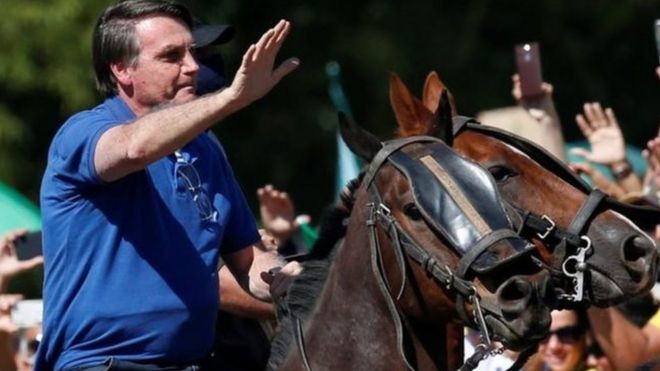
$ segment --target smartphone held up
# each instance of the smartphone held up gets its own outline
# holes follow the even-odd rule
[[[33,232],[30,232],[19,238],[15,241],[16,253],[18,260],[27,260],[32,258],[43,254],[42,249],[42,235],[41,231],[37,231]]]
[[[531,97],[538,96],[543,94],[542,86],[543,80],[541,70],[540,51],[538,42],[531,42],[529,43],[520,44],[515,46],[515,57],[517,69],[520,78],[521,90],[522,97]]]

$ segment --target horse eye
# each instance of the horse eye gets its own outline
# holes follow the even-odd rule
[[[404,211],[405,215],[406,215],[413,220],[420,220],[422,219],[422,215],[420,211],[417,206],[413,203],[409,203],[411,204],[407,204],[404,208]]]
[[[512,177],[516,175],[516,174],[513,170],[507,167],[500,165],[496,165],[488,168],[488,170],[497,182],[504,182],[508,181]]]

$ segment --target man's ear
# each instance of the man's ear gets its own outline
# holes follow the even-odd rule
[[[131,66],[123,62],[118,62],[116,63],[111,63],[110,66],[111,72],[115,77],[117,81],[120,85],[132,85],[132,81]]]

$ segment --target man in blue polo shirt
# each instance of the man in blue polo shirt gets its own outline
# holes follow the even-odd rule
[[[38,356],[36,370],[193,370],[204,362],[212,348],[214,323],[218,305],[218,263],[219,253],[243,288],[262,298],[268,297],[268,285],[257,277],[278,262],[263,251],[254,221],[221,147],[206,133],[210,126],[264,96],[286,75],[296,68],[299,60],[290,58],[274,69],[274,60],[291,27],[287,21],[281,21],[248,49],[233,81],[227,88],[197,99],[195,86],[199,68],[192,54],[191,16],[183,6],[163,0],[122,1],[108,7],[98,19],[93,38],[93,56],[98,90],[107,98],[101,105],[73,116],[59,129],[51,145],[41,191],[45,268],[44,299],[44,334]],[[270,291],[276,295],[300,269],[290,263],[271,279]]]

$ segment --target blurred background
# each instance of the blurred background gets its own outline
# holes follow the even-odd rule
[[[224,144],[238,178],[252,206],[256,208],[255,188],[269,182],[291,194],[300,213],[308,213],[317,221],[321,210],[335,198],[336,110],[329,97],[325,69],[328,62],[335,61],[341,66],[343,86],[356,120],[383,139],[393,136],[395,123],[388,99],[388,73],[397,72],[418,95],[428,71],[437,70],[456,98],[460,114],[473,115],[482,110],[513,105],[510,76],[514,71],[513,45],[533,40],[540,43],[544,78],[555,85],[555,99],[567,141],[582,139],[573,119],[585,101],[598,101],[615,109],[628,144],[640,146],[657,133],[660,91],[655,71],[658,61],[652,22],[660,16],[660,1],[645,0],[578,2],[548,0],[524,1],[389,1],[379,0],[289,1],[222,0],[218,1],[186,1],[197,17],[208,23],[232,23],[237,31],[234,41],[222,47],[228,73],[232,77],[244,50],[280,18],[292,20],[294,29],[280,54],[282,58],[296,56],[302,60],[301,67],[261,101],[216,126],[214,130]],[[3,2],[3,21],[0,26],[0,180],[36,205],[49,142],[60,125],[71,113],[93,106],[100,100],[94,89],[90,56],[91,30],[107,0],[28,0]],[[0,210],[0,220],[12,218],[5,210]]]

